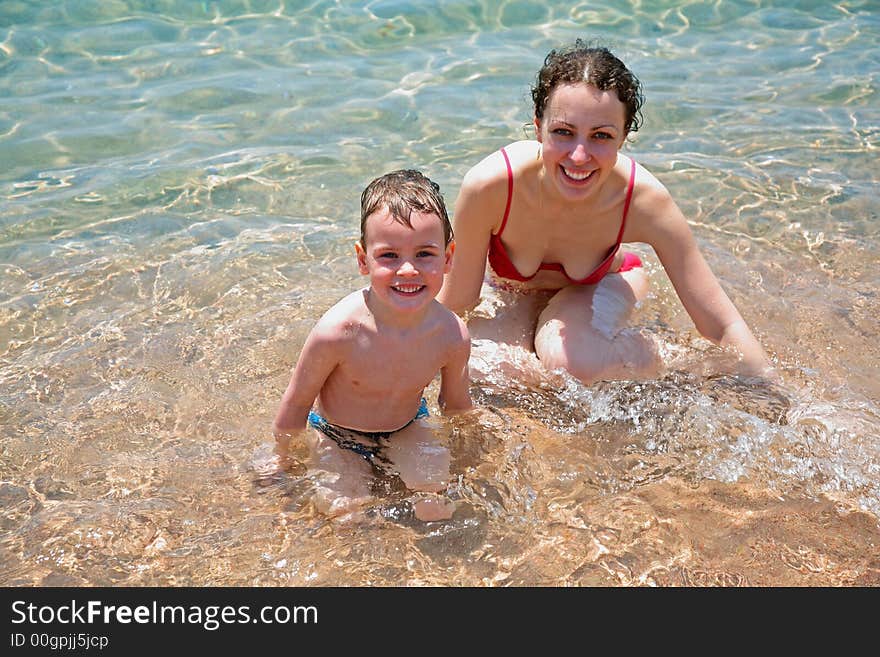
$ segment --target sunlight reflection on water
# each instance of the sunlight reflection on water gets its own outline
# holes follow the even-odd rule
[[[875,194],[877,25],[863,3],[817,4],[809,9],[742,3],[613,2],[599,9],[554,2],[483,3],[461,1],[428,12],[421,3],[254,3],[246,16],[231,2],[169,4],[168,15],[153,14],[143,3],[4,3],[0,9],[0,89],[8,101],[0,115],[0,191],[0,582],[9,585],[877,585],[880,502],[878,230]],[[485,154],[520,136],[528,117],[527,86],[547,49],[580,34],[597,23],[646,84],[646,124],[626,150],[657,175],[679,200],[713,269],[776,361],[783,380],[778,386],[714,373],[730,356],[698,337],[651,250],[641,249],[653,288],[635,321],[667,344],[667,370],[652,381],[523,387],[490,358],[472,390],[480,408],[468,417],[441,420],[453,454],[452,520],[417,522],[400,482],[381,481],[377,500],[364,517],[346,522],[321,517],[310,502],[314,485],[302,467],[268,483],[255,473],[270,441],[270,419],[307,333],[326,308],[360,284],[353,256],[360,188],[380,170],[417,165],[438,180],[451,207],[464,171]]]

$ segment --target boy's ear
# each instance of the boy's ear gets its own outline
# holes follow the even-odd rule
[[[369,271],[366,260],[366,254],[365,250],[359,241],[355,242],[355,247],[357,258],[358,266],[360,274],[364,275],[368,275]]]
[[[452,239],[446,248],[445,255],[444,274],[449,272],[452,266],[453,256],[455,248],[455,243]]]

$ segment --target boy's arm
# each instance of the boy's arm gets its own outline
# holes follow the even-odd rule
[[[470,410],[473,406],[470,396],[469,387],[470,381],[468,371],[468,365],[470,354],[470,338],[466,327],[462,321],[456,317],[458,328],[458,335],[446,365],[441,370],[441,380],[438,403],[444,414],[451,414]]]
[[[288,439],[306,428],[308,415],[325,382],[339,361],[338,344],[326,330],[322,330],[319,324],[309,335],[302,349],[288,385],[283,395],[273,423],[273,433],[277,440]]]
[[[338,363],[338,350],[332,339],[332,335],[321,329],[319,324],[310,333],[302,349],[288,385],[283,395],[273,423],[273,433],[275,440],[275,450],[280,467],[287,468],[291,442],[306,430],[308,415],[325,382]]]

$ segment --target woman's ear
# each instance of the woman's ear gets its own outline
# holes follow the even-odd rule
[[[540,124],[540,120],[537,116],[534,118],[534,122],[536,135],[535,139],[540,143],[542,143],[542,137]]]

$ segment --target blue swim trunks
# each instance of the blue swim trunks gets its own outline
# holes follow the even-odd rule
[[[382,452],[385,446],[381,441],[387,441],[395,433],[404,429],[418,419],[428,417],[429,413],[426,400],[422,398],[419,408],[415,416],[403,426],[395,430],[389,431],[375,431],[371,432],[358,430],[331,424],[316,412],[310,412],[308,418],[308,424],[334,441],[339,447],[353,451],[361,456],[372,464],[380,467],[392,465]]]

